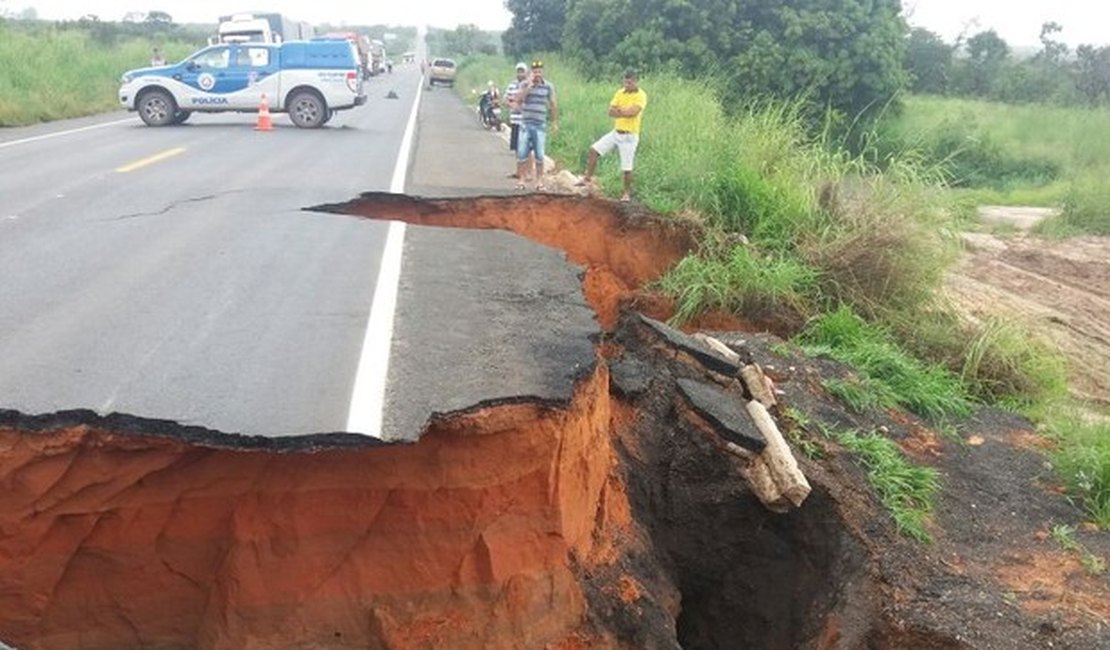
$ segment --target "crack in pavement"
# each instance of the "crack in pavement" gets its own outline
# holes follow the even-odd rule
[[[245,192],[247,190],[241,189],[236,189],[207,195],[188,198],[176,201],[170,203],[160,210],[145,212],[129,213],[103,220],[104,221],[116,221],[143,217],[164,215],[183,204],[204,202],[214,200],[221,197]]]

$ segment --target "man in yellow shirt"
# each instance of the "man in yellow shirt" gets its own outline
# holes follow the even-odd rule
[[[592,144],[588,153],[587,169],[583,178],[579,185],[591,188],[598,158],[616,148],[619,154],[621,167],[623,174],[623,193],[621,201],[628,202],[631,198],[633,163],[638,144],[643,112],[647,103],[647,95],[638,85],[638,73],[633,69],[629,68],[624,75],[623,87],[616,92],[609,106],[608,115],[615,119],[614,129]]]

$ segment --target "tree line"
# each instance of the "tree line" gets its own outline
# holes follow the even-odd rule
[[[1063,104],[1105,105],[1110,103],[1110,46],[1081,45],[1073,51],[1057,38],[1063,28],[1055,21],[1042,24],[1039,50],[1030,57],[1016,57],[1007,43],[993,30],[982,31],[968,38],[958,37],[954,43],[947,43],[938,34],[916,27],[909,35],[906,59],[912,90],[923,93],[986,98],[1009,102],[1049,102]]]
[[[901,14],[901,0],[553,0],[505,0],[514,18],[502,37],[504,51],[517,57],[540,51],[559,51],[585,64],[586,71],[602,77],[630,65],[649,71],[672,71],[684,76],[710,79],[718,83],[715,89],[726,103],[756,97],[808,97],[817,107],[828,107],[852,117],[879,113],[905,88],[921,92],[975,96],[1012,101],[1046,101],[1107,103],[1110,83],[1110,47],[1081,46],[1073,53],[1053,37],[1061,28],[1052,22],[1042,32],[1043,50],[1029,60],[1018,60],[992,30],[949,45],[928,30],[909,28]]]

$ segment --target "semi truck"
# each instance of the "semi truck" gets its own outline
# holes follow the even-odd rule
[[[222,43],[241,42],[277,43],[296,40],[309,40],[315,36],[315,30],[309,23],[293,20],[279,13],[238,13],[219,17],[217,32],[214,42]]]
[[[386,53],[383,41],[376,39],[370,40],[370,60],[371,74],[380,74],[386,71]]]

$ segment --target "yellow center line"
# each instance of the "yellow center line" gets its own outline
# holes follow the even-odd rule
[[[181,147],[170,149],[126,165],[116,168],[115,172],[122,173],[129,172],[174,156],[184,152],[186,148]]]

